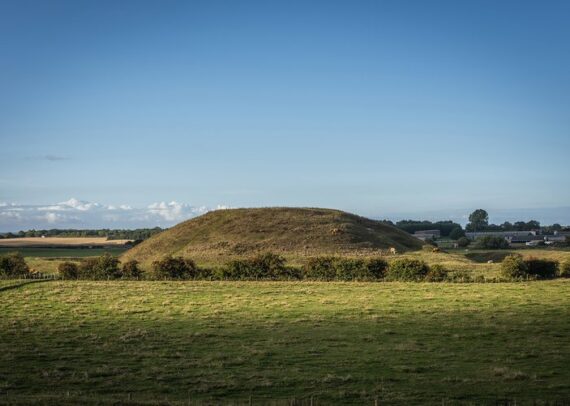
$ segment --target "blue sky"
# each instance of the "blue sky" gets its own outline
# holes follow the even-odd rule
[[[481,207],[489,209],[570,207],[570,2],[566,1],[179,1],[0,1],[0,201],[7,205],[49,205],[74,197],[105,206],[145,207],[173,200],[189,207],[242,206],[314,206],[333,207],[380,218],[392,213],[442,212]],[[0,216],[0,229],[13,226]]]

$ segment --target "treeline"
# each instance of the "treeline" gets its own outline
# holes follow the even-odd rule
[[[123,239],[136,240],[144,240],[164,230],[158,226],[154,228],[145,228],[129,230],[130,229],[60,229],[38,230],[34,229],[25,231],[20,231],[16,233],[6,233],[0,234],[0,238],[43,237],[41,236],[50,237],[106,237],[110,240],[119,240]]]
[[[535,230],[552,231],[559,231],[564,228],[559,224],[555,224],[550,226],[541,227],[540,221],[531,220],[527,222],[522,221],[518,221],[513,223],[507,221],[499,225],[493,224],[487,224],[480,226],[476,228],[470,223],[466,225],[466,231],[506,231],[504,232],[513,231],[531,231]]]
[[[484,209],[477,209],[469,215],[469,222],[464,229],[461,225],[450,220],[433,222],[425,220],[402,220],[395,223],[389,221],[385,221],[413,235],[416,231],[434,230],[439,230],[442,237],[448,237],[452,239],[457,240],[465,236],[465,231],[470,232],[476,231],[481,232],[488,231],[493,232],[528,231],[540,230],[543,234],[552,234],[556,231],[570,231],[570,228],[561,225],[557,223],[546,226],[541,226],[540,222],[535,220],[526,221],[519,221],[512,223],[507,221],[499,225],[495,224],[489,224],[489,215]]]

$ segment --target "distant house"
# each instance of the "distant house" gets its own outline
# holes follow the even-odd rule
[[[420,230],[413,233],[413,236],[423,241],[428,240],[436,239],[441,237],[441,233],[440,230]]]

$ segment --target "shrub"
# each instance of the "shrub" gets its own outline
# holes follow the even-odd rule
[[[79,275],[79,268],[77,264],[73,262],[65,261],[67,262],[63,262],[58,265],[58,272],[60,276],[64,279],[78,279]]]
[[[447,274],[446,279],[446,281],[451,282],[462,283],[466,283],[473,282],[474,280],[470,273],[469,273],[465,271],[461,270],[459,271],[451,272]],[[479,279],[479,282],[485,281],[484,280]]]
[[[368,260],[366,265],[369,273],[375,279],[382,279],[385,277],[388,266],[387,261],[381,258],[373,258]]]
[[[556,277],[558,272],[558,263],[557,261],[542,259],[532,257],[525,260],[526,265],[528,274],[536,277],[539,279],[551,279]]]
[[[287,266],[289,267],[285,267],[285,278],[288,280],[299,280],[303,279],[303,269],[298,267],[293,267]]]
[[[504,237],[487,235],[481,237],[476,240],[477,246],[478,248],[487,249],[505,249],[509,247],[509,243]]]
[[[256,256],[251,259],[251,264],[253,268],[258,270],[261,275],[266,278],[275,279],[282,278],[285,274],[286,269],[285,264],[285,258],[279,255],[271,253],[265,253]]]
[[[428,272],[425,277],[425,280],[429,282],[439,282],[443,281],[447,279],[448,273],[445,267],[444,266],[439,264],[436,264],[431,266]]]
[[[454,240],[458,240],[463,237],[465,237],[465,233],[463,229],[460,227],[456,227],[452,229],[449,235],[450,238]]]
[[[372,258],[367,260],[351,258],[344,258],[328,256],[310,258],[305,265],[303,269],[304,278],[318,280],[366,281],[376,280],[384,278],[388,264],[383,258]]]
[[[218,268],[201,268],[201,267],[196,269],[196,272],[194,278],[198,280],[216,280],[223,279],[221,274],[220,273]]]
[[[331,280],[335,279],[336,275],[335,261],[336,259],[335,257],[325,256],[327,257],[314,257],[309,259],[305,265],[304,269],[304,273],[305,277],[309,279],[324,280]]]
[[[462,237],[457,240],[458,247],[462,247],[462,248],[466,247],[470,245],[471,241],[469,238],[465,237]]]
[[[130,261],[125,262],[122,266],[121,274],[122,278],[131,279],[139,279],[142,275],[142,273],[139,267],[138,261],[134,260],[130,260]]]
[[[523,278],[528,276],[528,267],[526,263],[520,255],[513,254],[505,257],[501,264],[501,272],[504,277],[511,279],[518,279]]]
[[[121,277],[121,272],[119,266],[120,263],[118,259],[107,253],[101,256],[93,258],[86,258],[80,265],[78,271],[78,278],[98,280],[115,279]]]
[[[418,281],[424,279],[429,270],[428,265],[423,261],[415,259],[405,258],[400,258],[390,262],[387,272],[386,277],[388,280],[397,281]]]
[[[559,276],[565,278],[570,278],[570,260],[568,260],[561,263],[559,269]]]
[[[9,253],[0,256],[0,275],[8,277],[22,277],[26,276],[31,272],[23,257],[19,252],[15,252],[13,253]]]
[[[333,263],[334,268],[336,273],[336,279],[344,281],[359,280],[368,280],[373,279],[367,268],[365,261],[361,259],[341,258],[336,258]]]
[[[197,273],[197,268],[194,261],[190,259],[186,259],[180,256],[178,257],[173,257],[169,256],[159,260],[157,260],[152,263],[152,278],[157,279],[190,279],[196,277]]]
[[[281,256],[271,253],[264,253],[248,259],[231,260],[223,269],[221,273],[223,279],[233,279],[237,280],[250,279],[286,279],[288,272],[285,266],[285,259]]]

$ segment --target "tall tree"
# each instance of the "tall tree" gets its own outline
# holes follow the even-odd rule
[[[476,231],[484,230],[488,226],[488,222],[489,218],[488,213],[482,209],[478,209],[470,214],[469,219],[470,224],[469,225],[471,230]]]

